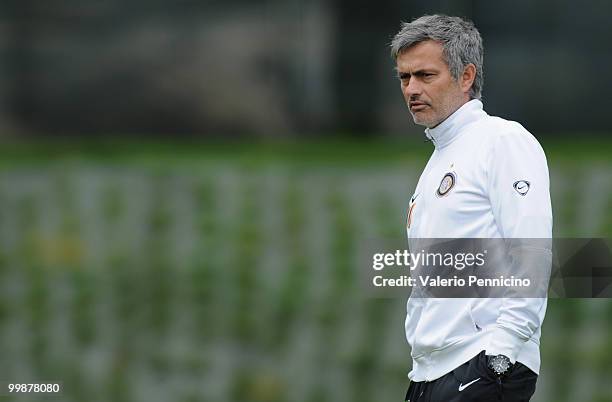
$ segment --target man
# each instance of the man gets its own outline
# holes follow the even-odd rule
[[[407,231],[409,240],[428,238],[532,238],[551,239],[552,221],[547,162],[543,151],[536,139],[518,123],[490,116],[483,109],[481,94],[483,83],[483,46],[479,32],[471,22],[455,17],[432,15],[419,18],[410,23],[404,23],[391,44],[403,95],[415,123],[426,127],[425,133],[435,148],[420,178],[408,208]],[[417,298],[412,295],[407,304],[406,337],[412,349],[412,370],[408,375],[411,381],[406,397],[410,401],[528,401],[533,394],[540,367],[539,340],[546,307],[546,297],[520,298]],[[551,261],[550,248],[531,247],[542,261]]]

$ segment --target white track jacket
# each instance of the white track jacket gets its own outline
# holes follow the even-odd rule
[[[431,139],[435,148],[419,180],[408,209],[407,233],[409,241],[421,238],[541,238],[550,239],[552,235],[552,215],[549,191],[549,178],[546,157],[538,141],[518,123],[491,116],[485,112],[481,100],[470,100],[435,128],[425,130],[427,137]],[[451,371],[484,350],[490,355],[504,354],[513,362],[519,361],[538,374],[540,366],[539,341],[547,304],[545,298],[412,298],[408,299],[405,326],[406,337],[412,349],[413,367],[408,376],[413,381],[432,381]],[[455,179],[441,183],[449,172]],[[552,259],[549,248],[540,252]]]

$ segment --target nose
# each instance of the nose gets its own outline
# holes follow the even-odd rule
[[[408,80],[407,84],[404,85],[402,89],[404,93],[404,96],[408,98],[416,97],[421,94],[422,90],[422,88],[420,84],[413,76],[412,78]]]

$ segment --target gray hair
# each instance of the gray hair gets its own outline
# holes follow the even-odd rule
[[[453,78],[457,81],[468,64],[474,64],[476,68],[476,75],[469,94],[471,99],[480,99],[483,85],[483,48],[482,39],[479,32],[471,21],[456,17],[441,15],[426,15],[407,23],[402,23],[400,31],[394,37],[391,44],[391,54],[395,61],[401,52],[418,43],[428,40],[433,40],[441,43],[443,47],[443,56]]]

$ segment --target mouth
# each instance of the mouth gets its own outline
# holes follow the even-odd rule
[[[423,102],[416,101],[413,101],[409,102],[409,109],[413,112],[418,112],[423,110],[429,106],[429,105]]]

